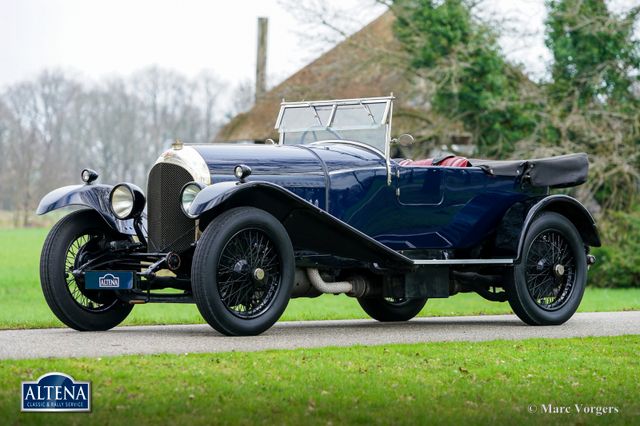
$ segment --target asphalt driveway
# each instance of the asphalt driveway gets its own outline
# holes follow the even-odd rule
[[[79,332],[67,329],[0,330],[0,359],[14,359],[56,357],[94,357],[133,354],[226,352],[231,351],[250,351],[338,346],[367,345],[445,341],[481,341],[502,339],[554,338],[640,334],[640,311],[627,312],[599,313],[578,313],[566,324],[559,326],[535,327],[524,325],[516,316],[506,315],[419,318],[405,323],[381,323],[371,320],[281,322],[262,335],[253,337],[230,337],[222,336],[207,325],[183,325],[119,327],[107,332]]]

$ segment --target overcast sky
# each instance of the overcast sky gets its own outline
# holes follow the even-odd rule
[[[272,82],[276,83],[294,72],[319,54],[319,44],[310,45],[308,35],[316,30],[287,10],[288,0],[0,0],[0,88],[17,81],[31,78],[44,68],[60,68],[77,73],[89,81],[113,74],[124,75],[153,64],[179,71],[191,77],[204,69],[212,70],[225,80],[232,83],[253,78],[255,72],[256,20],[258,16],[269,16],[268,73]],[[489,0],[488,11],[508,20],[509,25],[519,30],[520,36],[506,35],[501,42],[505,52],[510,59],[524,64],[527,71],[536,78],[543,76],[548,55],[543,43],[542,27],[545,13],[543,0]],[[351,28],[363,26],[385,10],[370,0],[324,0],[329,7],[353,10]],[[322,3],[322,0],[304,0],[308,3]],[[629,0],[616,0],[625,4]]]

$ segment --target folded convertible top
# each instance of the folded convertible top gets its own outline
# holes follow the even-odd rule
[[[578,153],[546,158],[523,160],[504,161],[473,159],[469,160],[472,166],[478,166],[486,169],[489,173],[502,176],[521,176],[523,181],[528,182],[533,186],[540,187],[565,188],[580,185],[586,181],[588,172],[588,158],[586,153]]]

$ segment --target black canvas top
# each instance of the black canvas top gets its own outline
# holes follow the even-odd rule
[[[523,181],[528,182],[534,186],[560,188],[576,186],[586,182],[588,171],[588,158],[586,153],[579,153],[538,159],[503,161],[492,160],[472,159],[469,160],[472,166],[478,166],[486,169],[488,173],[503,176],[521,176]]]

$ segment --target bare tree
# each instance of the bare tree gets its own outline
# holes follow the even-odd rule
[[[162,150],[174,139],[197,142],[209,142],[224,116],[220,103],[224,86],[212,72],[204,72],[191,81],[179,73],[153,67],[139,72],[130,78],[111,78],[88,87],[61,71],[45,71],[33,80],[15,84],[7,88],[0,96],[0,209],[14,210],[15,225],[27,225],[40,197],[52,189],[78,180],[80,170],[85,167],[95,168],[101,173],[103,181],[113,183],[124,180],[144,185],[148,170]]]
[[[359,0],[355,3],[338,5],[319,0],[310,0],[302,2],[295,0],[279,0],[279,4],[288,11],[298,21],[303,25],[299,26],[305,30],[297,31],[297,35],[303,42],[306,50],[314,57],[328,48],[337,44],[387,10],[389,6],[386,1],[376,0]]]
[[[201,112],[201,121],[199,130],[195,136],[196,139],[201,142],[208,142],[212,141],[221,124],[219,112],[221,108],[219,104],[224,85],[212,71],[203,71],[196,77],[194,98],[196,106]]]
[[[229,120],[238,114],[248,111],[254,103],[255,98],[254,93],[255,86],[252,80],[244,80],[234,86],[229,95],[229,106],[226,112],[226,119]]]

